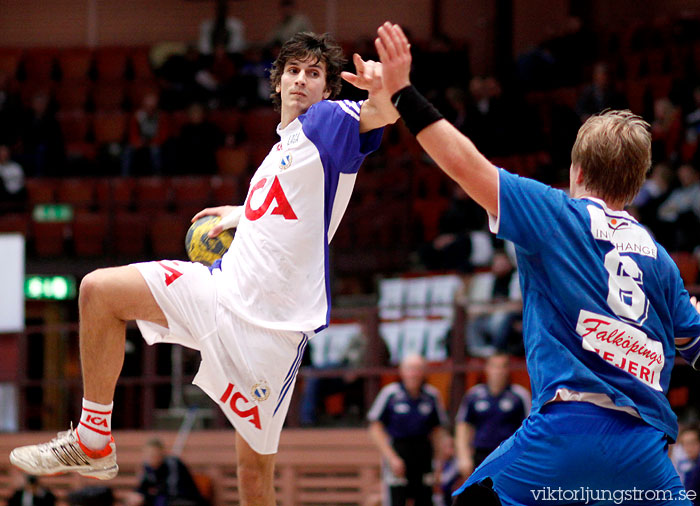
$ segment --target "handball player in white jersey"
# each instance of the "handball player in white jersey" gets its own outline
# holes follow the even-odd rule
[[[198,263],[163,260],[94,271],[82,280],[80,292],[80,347],[84,389],[83,408],[78,427],[61,433],[48,443],[18,448],[11,453],[11,462],[34,476],[72,471],[102,480],[117,476],[116,448],[111,433],[112,399],[123,363],[126,321],[136,320],[147,343],[176,343],[201,351],[202,362],[194,382],[216,401],[236,429],[238,475],[242,504],[274,505],[274,457],[307,339],[328,324],[330,308],[328,245],[348,204],[357,172],[365,156],[379,147],[383,126],[399,119],[387,92],[382,89],[381,64],[354,56],[357,74],[342,72],[348,82],[370,93],[367,101],[329,101],[341,90],[342,49],[330,36],[299,32],[283,46],[271,72],[272,99],[282,115],[277,131],[280,138],[254,175],[244,205],[206,209],[194,216],[217,215],[223,218],[212,234],[237,226],[237,233],[228,252],[210,268]]]

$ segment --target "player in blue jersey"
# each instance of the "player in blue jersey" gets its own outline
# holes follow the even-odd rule
[[[384,484],[388,487],[389,502],[390,506],[404,506],[408,499],[412,499],[415,506],[432,506],[432,494],[435,481],[433,471],[433,455],[438,453],[442,447],[442,440],[447,437],[444,427],[447,423],[447,417],[438,390],[425,382],[425,359],[419,355],[409,355],[403,358],[399,367],[400,381],[391,383],[382,388],[369,411],[367,417],[370,422],[370,436],[382,455],[383,461],[382,472]]]
[[[283,45],[270,73],[274,102],[280,109],[279,139],[252,178],[245,204],[206,209],[195,216],[220,215],[227,228],[238,227],[233,243],[221,261],[211,268],[195,263],[166,260],[98,270],[87,275],[80,284],[80,344],[84,391],[83,408],[77,428],[62,432],[48,443],[17,448],[9,455],[13,464],[34,475],[72,472],[103,480],[117,476],[116,447],[111,434],[112,399],[123,362],[126,321],[136,320],[147,343],[173,343],[197,349],[203,359],[194,381],[216,402],[236,429],[237,473],[242,505],[274,505],[274,458],[307,339],[328,324],[331,305],[328,248],[349,201],[355,178],[365,156],[379,147],[383,126],[399,119],[381,82],[381,64],[354,57],[357,74],[341,73],[344,60],[341,47],[328,35],[299,33]],[[342,77],[370,94],[366,101],[330,101],[340,90]]]
[[[455,422],[455,450],[460,473],[465,478],[503,441],[509,437],[518,429],[530,410],[531,398],[529,393],[523,386],[510,383],[509,354],[497,353],[487,358],[484,368],[486,381],[471,388],[462,398]]]
[[[623,209],[637,193],[651,164],[651,137],[648,123],[628,111],[610,111],[590,118],[580,129],[572,151],[569,194],[496,168],[423,97],[410,85],[410,45],[399,26],[387,23],[378,29],[377,47],[383,67],[385,85],[393,94],[393,101],[406,124],[431,158],[489,213],[492,231],[516,245],[524,304],[524,340],[533,396],[532,411],[521,427],[477,468],[456,494],[456,504],[690,504],[666,451],[668,443],[677,437],[677,420],[665,396],[676,351],[697,369],[700,355],[700,304],[685,291],[678,269],[664,249]]]

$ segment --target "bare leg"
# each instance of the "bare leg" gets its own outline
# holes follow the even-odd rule
[[[108,404],[112,402],[117,381],[123,365],[126,321],[138,319],[150,321],[167,327],[167,319],[157,304],[140,272],[133,265],[97,270],[87,275],[81,283],[79,298],[80,320],[80,351],[85,399],[102,404]]]
[[[237,471],[238,483],[242,506],[275,506],[274,473],[275,454],[267,455],[261,455],[254,451],[240,435],[236,432],[236,446],[238,466]]]

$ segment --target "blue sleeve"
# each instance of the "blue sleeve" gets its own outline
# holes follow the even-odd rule
[[[312,106],[300,119],[304,133],[318,148],[325,167],[329,168],[335,172],[346,173],[356,173],[365,157],[379,147],[384,129],[377,129],[361,134],[359,132],[360,111],[362,102],[344,101],[322,101]]]
[[[513,242],[527,253],[531,254],[537,252],[545,245],[549,243],[553,234],[557,229],[558,218],[568,197],[565,193],[533,180],[521,177],[499,168],[499,214],[495,231],[499,237]]]

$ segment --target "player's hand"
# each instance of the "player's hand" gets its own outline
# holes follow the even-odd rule
[[[700,312],[700,301],[694,296],[690,298],[691,305],[692,304],[698,312],[699,314]]]
[[[243,206],[218,206],[220,207],[207,208],[197,213],[191,220],[192,223],[205,216],[217,216],[221,217],[221,221],[210,230],[207,237],[213,238],[219,235],[224,230],[237,227],[243,212]]]
[[[381,63],[370,60],[365,61],[358,53],[353,53],[353,61],[356,70],[356,74],[345,71],[341,72],[341,77],[349,83],[358,88],[367,91],[371,94],[382,89],[382,84]]]
[[[378,52],[382,64],[383,72],[382,78],[383,84],[389,94],[392,95],[403,88],[410,85],[410,81],[409,77],[412,60],[410,50],[410,45],[400,26],[387,21],[383,25],[378,28],[378,37],[375,41],[375,46]]]
[[[399,456],[393,455],[389,460],[389,464],[393,474],[397,477],[401,478],[405,477],[405,464],[403,460]]]
[[[469,477],[473,471],[474,467],[473,459],[468,456],[467,458],[459,459],[457,463],[460,474],[463,479],[465,479]]]

